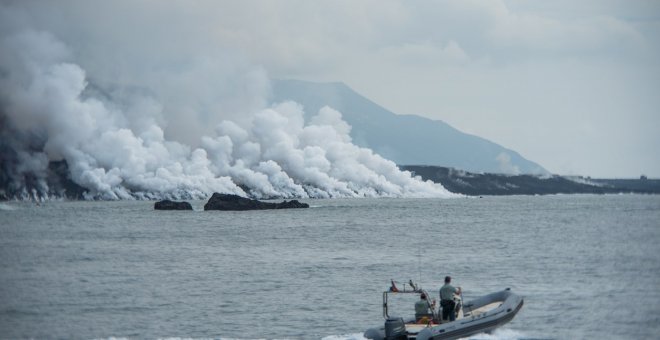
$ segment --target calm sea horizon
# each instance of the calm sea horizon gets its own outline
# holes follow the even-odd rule
[[[660,333],[660,195],[556,195],[437,199],[342,199],[302,200],[312,206],[308,209],[231,212],[203,211],[204,201],[192,201],[194,211],[154,211],[152,201],[48,201],[40,204],[12,201],[0,202],[0,338],[112,338],[321,339],[361,339],[363,330],[382,324],[381,294],[391,280],[416,282],[435,295],[446,274],[463,288],[465,300],[509,287],[525,298],[525,305],[513,321],[490,335],[481,334],[471,339],[655,339]],[[413,314],[412,305],[401,310],[400,315]]]

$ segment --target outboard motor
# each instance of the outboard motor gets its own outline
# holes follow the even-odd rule
[[[405,323],[401,317],[389,317],[385,323],[385,340],[407,340],[407,333],[405,327]]]

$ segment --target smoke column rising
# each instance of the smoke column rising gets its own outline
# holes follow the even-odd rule
[[[327,106],[305,123],[303,108],[295,102],[277,103],[268,108],[256,98],[243,108],[233,104],[232,110],[241,112],[237,119],[214,122],[226,108],[216,101],[222,95],[213,91],[194,91],[186,102],[186,82],[171,81],[153,82],[148,90],[123,87],[107,90],[89,83],[85,70],[73,60],[75,53],[52,33],[29,28],[3,29],[0,44],[0,146],[14,156],[3,155],[3,166],[16,187],[23,186],[26,173],[36,177],[40,191],[48,195],[46,176],[49,161],[66,160],[73,181],[88,190],[88,198],[117,199],[150,198],[204,198],[214,191],[261,198],[276,197],[320,198],[389,196],[394,197],[447,197],[452,195],[440,185],[423,181],[399,170],[394,163],[351,143],[350,126],[342,120],[341,113]],[[219,84],[217,79],[207,76],[197,80],[195,69],[206,71],[215,67],[207,58],[192,62],[196,65],[179,74],[173,72],[165,77],[205,82],[200,87],[254,86],[259,93],[268,81],[263,72],[257,68],[241,69],[230,77],[234,82]],[[173,123],[173,132],[185,130],[184,136],[176,140],[166,138],[165,127]],[[182,85],[177,93],[172,84]]]

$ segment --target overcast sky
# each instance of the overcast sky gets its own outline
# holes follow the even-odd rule
[[[5,2],[2,29],[7,30],[22,26],[48,31],[68,46],[75,61],[85,69],[89,78],[102,83],[145,85],[146,78],[156,87],[168,78],[154,75],[179,70],[194,62],[197,72],[187,72],[183,86],[164,91],[168,98],[188,95],[186,91],[232,87],[239,72],[242,91],[229,91],[219,98],[232,98],[223,111],[228,116],[239,107],[258,108],[267,89],[259,79],[266,77],[342,82],[381,105],[399,114],[416,114],[445,121],[460,130],[480,136],[519,152],[554,173],[604,177],[660,177],[660,1],[587,1],[303,1],[97,1]],[[208,70],[222,73],[222,77],[209,76]]]

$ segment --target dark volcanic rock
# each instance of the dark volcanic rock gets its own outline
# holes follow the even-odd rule
[[[278,203],[263,202],[256,200],[241,197],[237,195],[214,193],[207,203],[204,206],[204,210],[236,210],[240,211],[245,210],[283,209],[292,208],[308,208],[309,205],[295,200]]]
[[[400,169],[410,171],[426,180],[430,180],[437,183],[441,183],[446,189],[452,192],[475,196],[484,195],[536,195],[559,194],[593,194],[626,193],[660,194],[660,180],[644,179],[633,179],[615,180],[568,177],[555,175],[551,176],[523,175],[511,175],[484,173],[472,173],[450,168],[435,166],[410,166],[399,166]]]
[[[191,204],[187,202],[178,202],[167,200],[161,200],[163,201],[156,202],[155,205],[155,210],[193,210]]]

